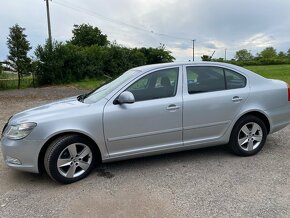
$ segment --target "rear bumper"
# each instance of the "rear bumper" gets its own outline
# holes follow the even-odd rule
[[[38,164],[38,159],[42,141],[24,140],[26,139],[18,140],[12,140],[5,137],[1,139],[1,148],[5,163],[11,168],[19,170],[24,171],[35,173],[39,173]]]
[[[287,105],[283,107],[275,108],[276,109],[267,110],[266,112],[269,116],[271,120],[271,126],[270,133],[273,133],[278,131],[287,126],[290,122],[290,102],[289,105]]]

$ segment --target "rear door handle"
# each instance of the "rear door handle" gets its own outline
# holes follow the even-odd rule
[[[233,102],[240,102],[244,99],[238,96],[234,96],[232,99]]]
[[[174,104],[169,105],[166,109],[166,110],[173,111],[174,111],[180,108],[181,107]]]

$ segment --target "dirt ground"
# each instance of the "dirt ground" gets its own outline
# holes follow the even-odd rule
[[[85,180],[69,185],[61,185],[54,182],[45,175],[38,175],[20,172],[7,168],[0,153],[0,217],[155,217],[290,217],[290,126],[283,130],[268,137],[265,147],[258,155],[244,158],[235,156],[220,147],[216,147],[130,160],[100,165]],[[19,111],[57,99],[82,93],[86,91],[65,87],[49,87],[45,88],[5,91],[0,91],[0,126],[1,130],[9,117]]]

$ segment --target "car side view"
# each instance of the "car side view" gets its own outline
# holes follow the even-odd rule
[[[1,140],[1,146],[5,161],[8,166],[16,169],[36,173],[45,171],[53,180],[63,183],[72,183],[86,177],[98,162],[107,162],[191,149],[220,145],[226,145],[236,154],[242,156],[249,156],[258,153],[263,147],[266,141],[267,135],[275,132],[287,126],[290,121],[290,89],[284,81],[267,79],[241,67],[229,64],[209,62],[199,63],[172,63],[142,66],[129,70],[116,79],[89,93],[65,99],[27,110],[12,116],[8,121],[3,130]]]

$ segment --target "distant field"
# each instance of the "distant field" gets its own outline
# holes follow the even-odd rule
[[[248,66],[244,67],[250,70],[267,78],[276,79],[282,80],[290,84],[290,65],[267,65],[263,66]],[[69,84],[71,85],[78,88],[89,89],[93,89],[99,86],[104,83],[104,80],[92,79],[90,80],[86,80]]]
[[[290,65],[267,65],[263,66],[248,66],[244,67],[250,70],[267,78],[276,79],[282,80],[290,84]]]
[[[0,79],[0,90],[17,89],[18,84],[18,80],[16,79],[11,80],[10,78],[10,80],[6,80]],[[21,80],[21,89],[32,87],[32,77],[26,77]]]
[[[17,88],[18,84],[18,79],[17,74],[9,73],[1,73],[0,76],[0,90],[15,89]],[[22,78],[21,83],[21,88],[25,88],[32,87],[32,76],[26,76]]]
[[[290,65],[266,65],[264,66],[248,66],[244,67],[267,78],[277,79],[282,80],[290,84]],[[9,74],[3,73],[5,74],[0,74],[0,90],[11,89],[16,89],[17,87],[17,75],[13,74]],[[93,89],[103,84],[106,81],[103,79],[86,79],[88,80],[83,80],[81,81],[68,84],[68,86],[71,86],[82,89]],[[30,76],[23,78],[23,79],[21,83],[21,88],[33,87],[32,86],[32,77]],[[12,80],[7,80],[7,79],[11,79]]]

